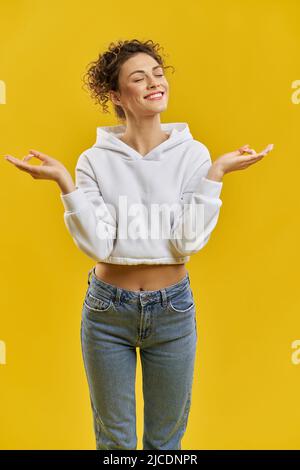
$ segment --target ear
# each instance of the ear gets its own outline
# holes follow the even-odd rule
[[[111,101],[116,105],[119,105],[120,103],[120,101],[118,97],[117,92],[113,91],[111,91],[109,92]]]

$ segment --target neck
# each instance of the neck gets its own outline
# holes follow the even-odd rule
[[[120,138],[122,141],[133,148],[142,155],[146,155],[153,148],[157,146],[169,138],[169,134],[162,131],[161,127],[161,123],[158,115],[150,118],[142,119],[128,119],[126,123],[126,129],[124,134]]]

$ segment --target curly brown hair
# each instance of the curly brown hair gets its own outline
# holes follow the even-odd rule
[[[95,99],[96,103],[101,105],[103,113],[109,113],[107,103],[109,99],[109,90],[119,91],[119,74],[122,64],[129,58],[135,54],[141,52],[146,53],[153,57],[165,70],[170,67],[175,70],[173,66],[166,66],[164,59],[159,52],[163,47],[151,40],[143,41],[136,39],[130,40],[119,40],[117,43],[111,42],[108,47],[107,51],[99,54],[98,59],[88,64],[89,68],[83,77],[84,84],[87,86],[92,98]],[[121,106],[113,104],[114,110],[117,118],[122,121],[127,119]]]

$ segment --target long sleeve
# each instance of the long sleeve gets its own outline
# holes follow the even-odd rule
[[[206,245],[217,223],[222,202],[220,198],[223,182],[214,181],[206,178],[209,169],[212,163],[208,149],[205,147],[204,151],[206,158],[193,174],[188,180],[182,192],[180,207],[175,213],[174,220],[171,226],[171,236],[170,240],[178,252],[184,255],[190,255],[196,253]]]
[[[101,192],[94,173],[86,154],[82,153],[77,162],[75,170],[75,182],[76,190],[66,194],[59,193],[65,209],[64,216],[65,223],[76,245],[91,258],[98,261],[102,260],[109,256],[112,250],[116,236],[116,221],[103,199]]]

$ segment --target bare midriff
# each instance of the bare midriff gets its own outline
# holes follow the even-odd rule
[[[113,285],[129,290],[139,291],[140,290],[156,290],[167,287],[176,283],[183,279],[187,272],[185,264],[153,265],[142,264],[136,265],[123,265],[100,262],[98,262],[95,267],[95,272],[96,278]]]

